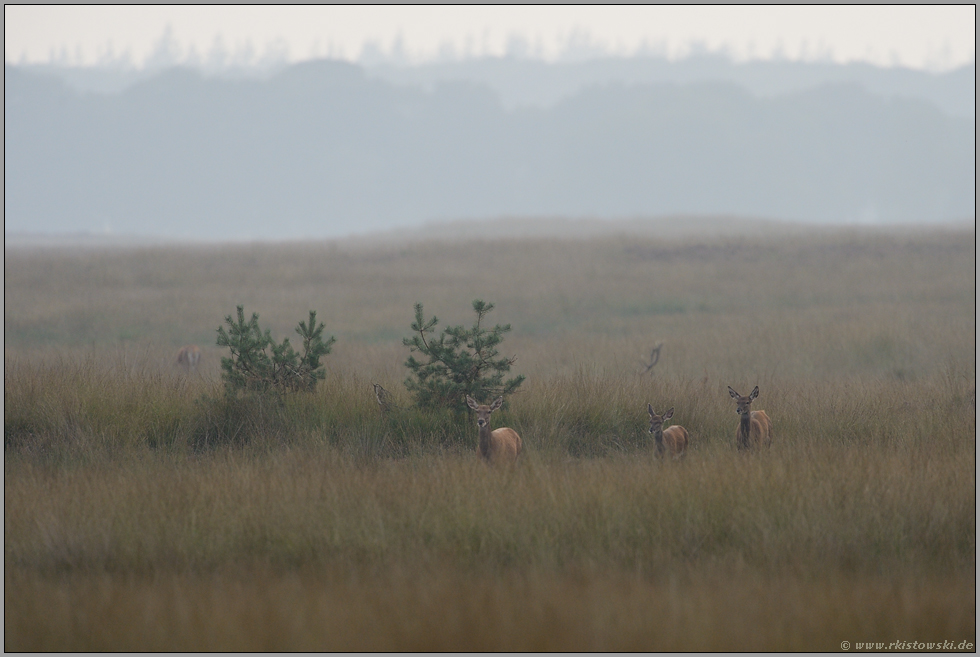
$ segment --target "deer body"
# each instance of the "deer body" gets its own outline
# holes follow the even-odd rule
[[[490,431],[489,420],[490,414],[501,406],[504,397],[498,397],[491,405],[481,405],[467,395],[466,400],[469,407],[477,412],[477,422],[479,430],[479,439],[477,453],[483,459],[490,463],[505,462],[513,463],[522,451],[522,443],[520,436],[511,428],[500,428]]]
[[[388,412],[393,408],[397,408],[397,405],[392,400],[391,394],[380,385],[372,382],[373,387],[379,407],[382,413]]]
[[[757,385],[749,396],[741,396],[729,386],[729,391],[732,398],[736,400],[736,412],[741,416],[736,431],[736,445],[739,450],[756,448],[764,444],[767,448],[771,445],[773,429],[771,420],[764,410],[751,411],[750,406],[752,401],[758,397],[759,389]]]
[[[655,413],[652,407],[648,402],[648,412],[650,416],[650,432],[654,437],[658,457],[668,452],[676,459],[684,456],[689,440],[689,435],[686,429],[679,425],[674,425],[664,429],[662,424],[673,416],[673,407],[661,416]]]
[[[189,370],[195,369],[201,357],[201,349],[195,345],[188,345],[179,349],[176,360],[177,364]]]

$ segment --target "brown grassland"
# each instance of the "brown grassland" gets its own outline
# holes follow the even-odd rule
[[[575,240],[550,237],[220,246],[5,248],[4,648],[8,651],[334,651],[482,651],[839,650],[842,642],[976,641],[975,231],[971,230],[790,231],[772,235],[749,223],[742,235],[607,235]],[[516,467],[490,468],[477,461],[475,419],[418,412],[402,386],[414,301],[445,324],[469,324],[476,297],[496,304],[489,320],[513,325],[501,347],[527,381],[490,422],[518,430],[525,448]],[[313,308],[337,341],[317,390],[276,399],[225,398],[214,331],[239,303],[280,340]],[[772,449],[746,454],[735,450],[736,413],[728,385],[747,395],[754,385],[775,429]],[[688,454],[679,461],[657,460],[648,431],[647,402],[691,432]],[[204,355],[197,372],[173,365],[179,346],[200,344]],[[399,406],[382,415],[370,383],[384,384]],[[660,341],[663,355],[649,374],[640,363]]]

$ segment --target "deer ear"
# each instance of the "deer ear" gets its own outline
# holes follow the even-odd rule
[[[478,406],[477,402],[473,399],[467,395],[466,398],[466,402],[470,409],[477,410]]]
[[[728,389],[731,397],[736,399],[740,396],[735,390],[730,387],[732,386],[728,386]]]
[[[502,405],[503,401],[503,396],[499,396],[491,405],[489,410],[494,411],[498,409]]]
[[[755,387],[750,395],[750,399],[754,399],[758,397],[759,393],[759,388],[760,387],[756,386]]]
[[[673,415],[674,410],[672,406],[664,415],[663,418],[665,420],[670,419]]]
[[[651,404],[649,402],[648,405],[648,412],[651,417],[653,417],[655,414]]]

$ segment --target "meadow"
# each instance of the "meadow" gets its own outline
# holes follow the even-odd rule
[[[779,230],[746,221],[742,230],[506,236],[341,241],[331,243],[5,249],[5,649],[14,651],[195,650],[836,650],[848,642],[976,641],[975,232],[971,229]],[[474,298],[495,303],[490,322],[512,324],[500,349],[528,379],[491,421],[519,431],[525,450],[514,468],[488,468],[477,460],[474,418],[415,410],[403,384],[414,302],[445,324],[471,324]],[[214,332],[240,303],[280,340],[312,309],[337,339],[317,391],[277,399],[224,397]],[[727,386],[747,395],[754,385],[775,427],[772,449],[746,454],[735,450],[736,413]],[[647,428],[647,402],[690,430],[692,447],[680,461],[656,460]],[[191,342],[203,348],[202,364],[192,373],[174,365],[176,350]],[[370,384],[380,382],[394,397],[398,408],[381,413]],[[656,344],[663,344],[657,365],[645,373],[643,362]]]

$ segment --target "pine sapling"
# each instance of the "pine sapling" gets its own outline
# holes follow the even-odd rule
[[[419,408],[446,408],[463,414],[467,408],[465,397],[469,396],[481,402],[500,396],[506,396],[516,391],[525,378],[523,374],[505,381],[504,377],[517,358],[499,357],[498,346],[502,341],[503,335],[511,330],[511,325],[496,325],[490,330],[482,326],[485,316],[494,309],[493,304],[475,300],[472,305],[477,319],[472,327],[452,326],[445,328],[437,338],[434,334],[438,319],[434,316],[426,322],[421,302],[415,304],[415,321],[410,328],[417,334],[403,340],[403,344],[426,358],[424,363],[411,354],[405,364],[411,373],[405,384]]]

